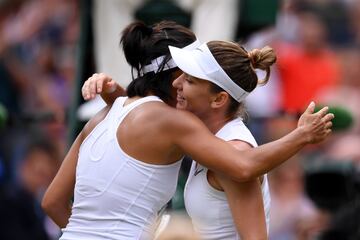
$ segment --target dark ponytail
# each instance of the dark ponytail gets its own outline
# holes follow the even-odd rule
[[[153,31],[151,27],[146,26],[143,22],[134,22],[129,25],[123,30],[122,35],[120,42],[122,45],[126,60],[133,67],[139,70],[140,64],[144,64],[146,53],[146,48],[148,44],[146,43],[149,39]]]
[[[123,32],[120,43],[123,45],[123,50],[127,61],[137,73],[135,77],[133,74],[133,80],[129,85],[127,89],[127,93],[129,97],[139,96],[144,97],[150,94],[153,94],[159,97],[164,101],[168,103],[172,100],[171,92],[172,88],[173,74],[179,68],[173,68],[168,70],[162,71],[165,65],[171,58],[168,46],[173,46],[181,48],[188,45],[196,40],[194,33],[187,28],[171,21],[163,21],[150,27],[141,22],[135,22],[126,27]],[[158,72],[151,72],[141,75],[141,68],[160,56],[166,56],[161,64]]]

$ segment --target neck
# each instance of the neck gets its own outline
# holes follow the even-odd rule
[[[143,97],[138,96],[135,96],[130,98],[129,98],[125,100],[124,106],[125,106]]]
[[[222,113],[213,113],[215,112],[211,113],[206,116],[199,117],[213,134],[215,134],[228,122],[232,120],[231,118],[225,117],[226,116]]]

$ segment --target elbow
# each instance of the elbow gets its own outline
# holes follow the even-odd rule
[[[247,182],[256,179],[258,176],[253,170],[251,167],[243,163],[239,163],[241,164],[238,164],[237,171],[236,170],[235,180],[238,182]]]
[[[58,208],[58,201],[47,194],[45,194],[41,202],[41,206],[43,210],[46,214],[50,216],[52,212]]]
[[[241,174],[237,175],[236,180],[236,181],[241,182],[247,182],[253,179],[252,178],[252,177],[250,173],[246,171],[242,171]]]
[[[45,213],[61,228],[65,228],[68,222],[68,220],[70,216],[70,210],[68,213],[68,208],[62,204],[61,205],[61,201],[59,201],[53,198],[47,197],[46,196],[42,199],[41,206],[42,208]]]
[[[41,202],[41,206],[44,212],[48,214],[52,208],[53,206],[53,204],[51,200],[45,195],[42,200]]]

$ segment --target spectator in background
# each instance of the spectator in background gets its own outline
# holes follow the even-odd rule
[[[338,85],[334,86],[330,86],[323,89],[319,92],[316,98],[320,103],[327,104],[331,106],[341,106],[345,108],[352,113],[354,122],[353,126],[349,130],[354,133],[360,133],[360,108],[359,110],[360,97],[360,47],[348,47],[339,51],[340,61],[341,65],[341,80]]]
[[[52,1],[38,0],[25,1],[21,0],[14,1],[4,0],[0,6],[1,14],[0,23],[0,91],[1,95],[0,99],[9,111],[10,119],[8,128],[1,135],[10,137],[9,141],[16,137],[11,135],[14,129],[20,136],[21,132],[16,130],[22,128],[26,123],[35,121],[49,117],[53,118],[51,124],[43,124],[43,121],[38,125],[50,135],[60,152],[65,152],[66,142],[65,126],[66,122],[66,113],[70,104],[70,95],[74,74],[75,47],[78,30],[78,10],[76,1],[50,0]],[[13,157],[6,153],[3,161],[10,162]],[[16,145],[12,145],[9,149],[4,150],[8,152],[15,152]],[[21,134],[25,135],[27,129]]]
[[[302,163],[306,162],[306,156],[303,151],[296,155],[286,163],[275,169],[269,173],[269,181],[272,199],[270,218],[270,225],[269,240],[295,240],[300,235],[309,234],[308,229],[313,226],[317,231],[324,226],[316,224],[320,222],[313,221],[323,219],[324,215],[315,206],[305,193],[304,184],[304,171]],[[284,136],[288,130],[294,128],[296,125],[296,119],[288,116],[278,116],[280,117],[268,119],[265,126],[267,141],[269,141]]]
[[[360,98],[360,47],[349,47],[351,48],[346,48],[340,52],[341,60],[342,79],[339,85],[335,87],[329,87],[320,92],[316,99],[321,103],[332,106],[336,106],[345,109],[351,114],[352,124],[341,131],[336,131],[332,137],[330,138],[326,147],[326,153],[330,159],[341,161],[353,161],[358,166],[360,166],[360,151],[359,147],[360,141],[360,112],[359,108]]]
[[[56,151],[53,145],[47,140],[40,140],[29,145],[23,157],[16,167],[17,178],[15,183],[11,183],[4,187],[0,191],[0,239],[19,240],[27,239],[40,240],[46,240],[50,238],[45,225],[47,217],[42,210],[40,204],[41,199],[44,192],[54,176],[57,170],[59,163],[59,159]]]
[[[78,27],[78,16],[77,1],[67,0],[5,0],[0,2],[0,101],[8,109],[9,117],[6,127],[0,130],[0,154],[3,171],[0,193],[0,239],[8,239],[15,240],[32,239],[36,240],[47,239],[53,236],[58,237],[59,229],[43,214],[39,203],[42,193],[52,179],[59,163],[57,153],[61,155],[65,147],[65,127],[66,121],[65,114],[70,102],[70,91],[76,65],[74,64]],[[27,147],[28,143],[36,138],[40,131],[45,132],[47,143],[34,143]],[[35,134],[31,129],[36,128]]]
[[[247,122],[247,124],[258,140],[260,144],[268,141],[271,137],[266,134],[267,131],[266,126],[268,121],[279,116],[282,106],[281,87],[277,65],[272,67],[272,73],[268,84],[260,88],[256,88],[248,97],[246,100],[246,106],[251,116],[251,120]],[[275,47],[277,42],[281,41],[284,42],[293,42],[297,37],[299,21],[297,15],[297,10],[293,0],[283,0],[278,2],[278,11],[274,17],[274,21],[265,26],[259,31],[254,32],[250,35],[245,44],[245,47],[249,49],[258,48],[261,46],[267,45]],[[264,74],[261,72],[256,73],[259,75]]]
[[[320,235],[319,240],[336,240],[340,239],[345,240],[355,240],[360,239],[359,223],[360,221],[360,203],[359,199],[351,204],[349,204],[342,209],[334,215],[330,223],[328,228]]]
[[[324,88],[336,85],[339,79],[339,66],[335,55],[328,47],[326,36],[326,29],[322,21],[314,14],[310,12],[304,12],[300,14],[300,37],[298,45],[291,45],[280,42],[276,46],[278,57],[278,67],[282,88],[282,107],[284,111],[291,113],[299,113],[306,107],[307,103],[313,99]]]
[[[360,1],[354,0],[348,4],[348,6],[350,17],[350,23],[351,29],[353,33],[354,37],[354,43],[358,45],[360,45]]]
[[[318,232],[325,227],[325,220],[327,216],[318,210],[308,197],[306,195],[304,189],[304,176],[303,169],[300,163],[302,157],[299,153],[289,161],[272,172],[269,179],[272,198],[271,213],[271,222],[269,239],[274,240],[287,240],[298,239],[299,235],[310,234],[308,229],[312,226],[312,230],[311,234]]]

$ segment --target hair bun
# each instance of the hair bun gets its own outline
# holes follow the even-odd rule
[[[258,84],[262,85],[266,84],[269,79],[270,75],[270,66],[272,66],[276,61],[276,55],[274,51],[271,47],[267,46],[266,46],[261,49],[254,49],[249,52],[248,51],[248,55],[252,68],[264,70],[266,73],[266,75],[264,79],[258,81]]]
[[[257,64],[259,60],[260,56],[260,50],[258,49],[254,49],[250,51],[249,50],[248,55],[249,59],[251,64],[254,69],[258,67]]]
[[[267,46],[266,46],[261,49],[254,49],[248,52],[249,59],[251,63],[253,68],[258,68],[262,70],[266,70],[267,69],[276,62],[276,56],[274,51],[271,47]]]

